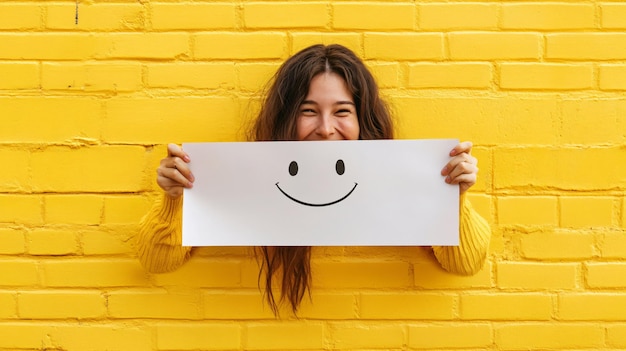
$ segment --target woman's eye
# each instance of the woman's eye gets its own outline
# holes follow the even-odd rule
[[[295,176],[298,172],[298,165],[296,161],[292,161],[289,165],[289,168],[288,168],[290,176]]]
[[[345,165],[343,160],[339,159],[340,160],[337,160],[335,167],[336,167],[336,171],[338,175],[343,175],[345,171]]]
[[[312,109],[303,109],[302,108],[301,113],[306,114],[313,114],[316,112]]]

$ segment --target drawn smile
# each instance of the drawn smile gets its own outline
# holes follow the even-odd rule
[[[275,185],[280,191],[282,193],[288,198],[297,203],[308,206],[316,207],[320,207],[332,205],[340,202],[349,197],[356,188],[358,184],[355,182],[353,187],[346,195],[341,198],[331,202],[325,203],[310,203],[302,201],[291,196],[281,189],[278,182]]]

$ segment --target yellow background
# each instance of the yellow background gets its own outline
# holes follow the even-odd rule
[[[423,350],[626,349],[626,3],[614,1],[199,1],[43,1],[13,0],[0,2],[0,350]],[[481,178],[471,192],[472,203],[492,225],[493,235],[487,266],[474,277],[457,277],[441,270],[427,248],[387,247],[313,248],[312,302],[306,300],[298,319],[283,311],[283,319],[273,319],[257,288],[258,267],[249,248],[205,248],[198,250],[190,262],[174,274],[152,275],[143,272],[131,249],[138,221],[156,199],[155,170],[168,142],[243,140],[244,124],[254,115],[258,92],[281,62],[303,47],[319,42],[345,44],[364,58],[394,108],[400,138],[454,137],[475,142]]]

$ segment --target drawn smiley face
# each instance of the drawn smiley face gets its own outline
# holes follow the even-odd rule
[[[291,200],[302,205],[316,207],[320,207],[333,205],[338,203],[344,200],[349,197],[359,184],[355,182],[354,185],[350,191],[339,199],[330,202],[322,203],[312,203],[303,201],[296,198],[292,196],[287,193],[279,186],[279,181],[275,185],[281,193]],[[335,172],[340,176],[345,173],[345,164],[343,160],[340,159],[335,162]],[[299,168],[298,164],[295,160],[289,163],[288,171],[291,176],[297,176]]]

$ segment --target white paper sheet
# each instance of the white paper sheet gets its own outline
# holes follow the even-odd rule
[[[450,159],[449,151],[458,144],[458,140],[387,140],[357,141],[194,143],[182,144],[191,159],[190,167],[196,179],[193,188],[185,190],[183,204],[183,246],[258,246],[411,245],[458,245],[459,186],[446,184],[440,171]]]

